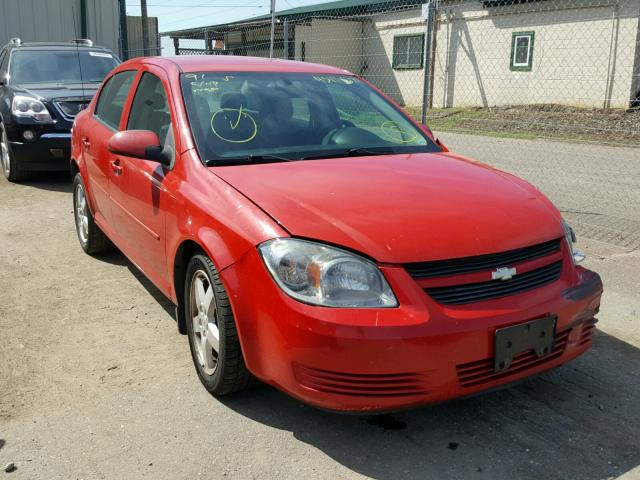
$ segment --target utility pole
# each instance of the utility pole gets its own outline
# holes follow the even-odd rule
[[[142,30],[143,52],[143,56],[149,56],[149,40],[148,23],[147,4],[147,0],[141,0],[141,12]]]
[[[275,10],[276,4],[275,0],[271,0],[271,22],[270,45],[270,54],[269,58],[273,58],[274,45],[275,33],[275,22],[276,18],[275,15]]]

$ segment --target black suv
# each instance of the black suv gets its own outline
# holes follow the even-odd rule
[[[87,106],[103,79],[120,61],[110,50],[92,45],[90,40],[79,40],[69,43],[22,43],[20,39],[14,38],[0,50],[0,128],[1,168],[7,179],[15,182],[26,178],[29,171],[44,171],[67,170],[69,166],[71,128],[76,114]]]

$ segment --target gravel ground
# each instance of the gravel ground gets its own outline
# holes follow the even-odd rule
[[[594,348],[575,362],[512,388],[444,405],[376,417],[336,415],[311,408],[265,386],[219,401],[208,395],[195,376],[185,337],[178,335],[169,302],[118,252],[96,258],[83,255],[74,233],[69,182],[63,177],[17,185],[0,182],[0,468],[13,461],[17,470],[0,476],[7,479],[270,478],[343,478],[562,479],[640,478],[640,303],[637,274],[640,269],[640,252],[621,243],[584,239],[581,246],[590,254],[587,265],[603,275],[606,289]],[[494,151],[500,159],[499,151],[518,151],[519,144],[500,140]],[[445,138],[461,147],[479,142],[476,138]],[[580,180],[566,174],[567,187]],[[632,211],[633,206],[620,205],[620,212]],[[562,145],[549,149],[562,152]],[[589,211],[589,205],[575,207]]]

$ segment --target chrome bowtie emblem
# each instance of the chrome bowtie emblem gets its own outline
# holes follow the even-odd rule
[[[492,280],[508,280],[512,278],[516,275],[516,268],[502,267],[492,272]]]

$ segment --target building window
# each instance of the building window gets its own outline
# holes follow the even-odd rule
[[[304,62],[305,60],[306,62],[306,42],[302,41],[304,42],[301,42],[301,49],[300,60]]]
[[[518,71],[531,71],[532,67],[534,42],[535,32],[530,31],[528,32],[514,32],[512,35],[512,42],[510,66],[511,70]]]
[[[392,61],[394,69],[422,69],[424,57],[424,34],[417,35],[400,35],[394,37],[393,46],[393,57]]]

